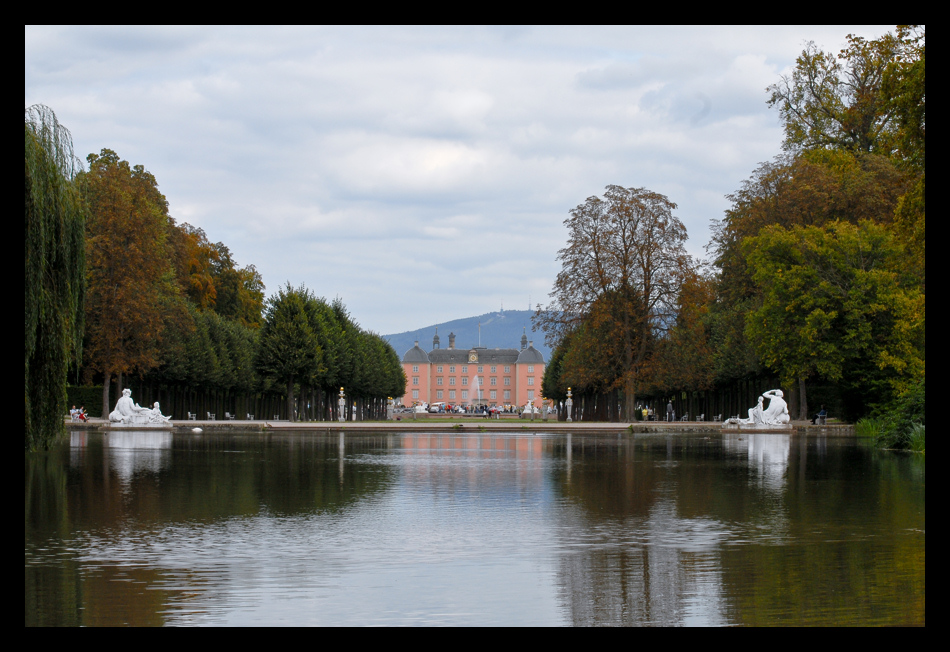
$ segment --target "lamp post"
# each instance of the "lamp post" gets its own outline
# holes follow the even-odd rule
[[[344,422],[345,406],[345,399],[344,388],[341,386],[338,401],[338,422]]]
[[[573,403],[572,398],[571,388],[569,386],[567,393],[567,398],[565,402],[567,412],[567,416],[566,421],[568,422],[572,422],[571,411]]]

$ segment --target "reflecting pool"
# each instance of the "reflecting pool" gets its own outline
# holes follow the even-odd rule
[[[64,445],[48,453],[26,454],[25,624],[29,625],[925,625],[925,466],[922,456],[878,451],[857,439],[767,434],[593,436],[488,434],[432,434],[342,435],[323,432],[263,433],[74,432]]]

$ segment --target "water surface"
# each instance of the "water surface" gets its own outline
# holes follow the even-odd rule
[[[75,433],[60,449],[26,456],[26,625],[837,625],[925,624],[925,542],[924,462],[920,456],[880,452],[856,440],[767,434],[594,436],[393,434],[340,436],[321,433],[176,434],[155,432]]]

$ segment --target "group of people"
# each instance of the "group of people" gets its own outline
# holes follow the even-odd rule
[[[88,421],[87,415],[83,406],[78,409],[73,405],[69,412],[70,414],[71,420],[75,421],[79,420],[84,422]]]

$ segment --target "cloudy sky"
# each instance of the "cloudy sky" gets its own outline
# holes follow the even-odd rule
[[[779,153],[782,135],[777,111],[766,106],[766,87],[788,73],[808,40],[837,53],[850,33],[876,39],[892,27],[662,27],[268,28],[25,27],[25,106],[45,103],[71,132],[77,157],[108,148],[153,172],[176,220],[202,228],[211,240],[226,243],[240,266],[255,264],[270,294],[287,281],[329,298],[340,296],[361,326],[385,335],[504,308],[521,309],[546,300],[559,268],[556,252],[565,244],[567,211],[611,184],[646,188],[668,195],[689,232],[689,253],[703,257],[711,221],[722,217],[726,198],[758,165]]]

